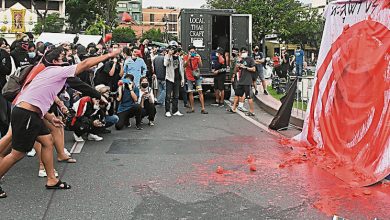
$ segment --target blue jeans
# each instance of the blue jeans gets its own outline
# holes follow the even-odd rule
[[[303,64],[300,64],[296,63],[296,76],[302,76],[303,66]]]
[[[158,84],[159,96],[158,95],[157,101],[158,103],[163,105],[165,104],[166,92],[166,81],[164,80],[158,80]]]
[[[118,122],[119,121],[119,117],[117,115],[113,115],[111,116],[107,115],[106,117],[105,115],[105,127],[107,128],[112,126]]]

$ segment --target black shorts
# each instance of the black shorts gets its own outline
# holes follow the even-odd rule
[[[224,86],[226,78],[226,74],[225,73],[222,73],[218,74],[218,75],[214,77],[214,89],[216,90],[220,90],[220,91],[224,90]]]
[[[50,132],[45,125],[43,120],[38,113],[21,108],[15,107],[12,111],[11,117],[12,139],[12,143],[13,149],[22,152],[28,152],[32,149],[37,137],[50,134]]]
[[[235,90],[235,96],[242,97],[245,93],[245,97],[246,99],[250,99],[252,98],[251,85],[237,85],[237,88]]]

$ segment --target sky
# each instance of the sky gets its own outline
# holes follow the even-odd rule
[[[143,7],[145,8],[151,6],[162,6],[167,7],[165,6],[170,6],[178,8],[199,8],[204,4],[206,4],[206,0],[143,0]]]
[[[145,8],[151,6],[161,6],[165,7],[169,6],[179,8],[199,8],[203,5],[206,4],[206,0],[143,0],[143,7]],[[310,0],[299,0],[302,2],[306,3],[310,2]]]

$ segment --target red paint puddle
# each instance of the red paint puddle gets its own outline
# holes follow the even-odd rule
[[[278,145],[277,139],[272,143],[269,139],[264,141],[251,137],[235,137],[224,141],[229,144],[237,144],[237,148],[227,150],[222,147],[214,152],[223,152],[223,155],[218,155],[213,158],[193,165],[193,170],[179,178],[176,183],[181,184],[197,184],[203,187],[208,187],[218,185],[256,187],[256,183],[262,188],[281,194],[268,202],[271,205],[275,205],[287,198],[296,200],[297,204],[303,202],[319,210],[329,216],[337,215],[352,219],[372,218],[384,219],[388,218],[390,211],[387,207],[390,207],[390,184],[379,184],[369,187],[353,187],[337,178],[328,171],[332,171],[335,167],[343,165],[341,161],[327,160],[325,152],[311,147],[307,148],[295,148]],[[217,166],[223,167],[223,174],[216,173]],[[249,171],[252,164],[257,168],[256,172]]]

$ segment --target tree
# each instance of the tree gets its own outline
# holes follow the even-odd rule
[[[117,25],[117,13],[115,8],[118,0],[109,0],[111,1],[103,0],[66,0],[66,12],[68,20],[67,21],[69,24],[69,31],[73,33],[78,33],[85,30],[92,25],[96,23],[97,15],[101,18],[107,26],[106,33],[111,32],[112,28]]]
[[[109,26],[107,26],[105,22],[101,17],[97,15],[95,22],[93,23],[87,28],[85,33],[91,35],[105,35],[103,34],[107,31],[106,30],[110,29]]]
[[[149,30],[144,32],[141,39],[141,43],[144,39],[149,39],[151,41],[163,42],[164,37],[164,33],[162,33],[160,29],[157,29],[153,28]]]
[[[285,33],[280,34],[280,38],[287,42],[295,43],[299,44],[303,46],[306,44],[319,49],[325,22],[322,16],[319,14],[317,9],[309,8],[304,8],[298,13],[297,13],[295,18],[290,24],[289,29],[284,32]]]
[[[115,42],[120,43],[131,43],[135,41],[136,40],[136,36],[135,31],[128,27],[121,27],[113,30],[112,34],[113,36],[112,40]]]
[[[284,39],[288,38],[292,40],[292,34],[296,34],[300,31],[295,24],[297,24],[297,20],[308,29],[313,29],[313,25],[317,26],[318,24],[309,20],[300,18],[298,19],[295,17],[304,17],[306,10],[299,1],[293,0],[221,0],[208,0],[207,2],[210,8],[225,9],[234,9],[239,13],[248,14],[252,14],[253,22],[253,36],[255,41],[264,40],[266,34],[278,34]]]
[[[60,14],[58,13],[53,13],[46,16],[45,20],[44,20],[40,18],[35,26],[34,25],[33,31],[34,33],[39,34],[43,32],[47,32],[58,33],[62,32],[65,24],[65,19],[60,17]]]
[[[41,28],[42,29],[44,29],[44,26],[46,26],[46,19],[48,12],[49,6],[48,8],[49,2],[49,0],[45,0],[45,8],[42,13],[38,8],[36,4],[37,0],[31,0],[31,3],[35,10],[40,20]]]

